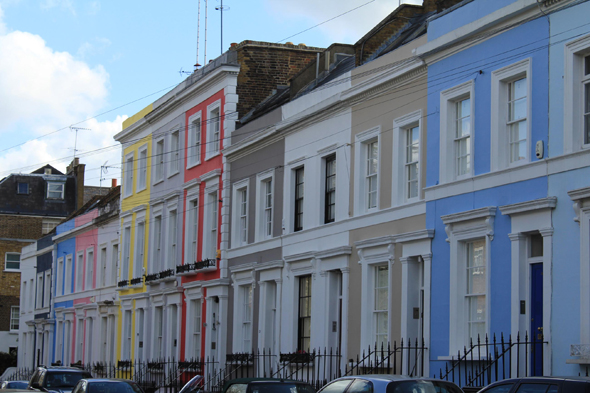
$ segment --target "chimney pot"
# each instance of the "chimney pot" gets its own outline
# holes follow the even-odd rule
[[[111,187],[113,188],[117,186],[117,179],[115,178],[112,179]]]

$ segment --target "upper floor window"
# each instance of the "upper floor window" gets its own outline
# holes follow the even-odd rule
[[[335,221],[336,190],[336,156],[337,155],[333,154],[325,158],[325,180],[324,203],[324,223],[330,223]]]
[[[189,144],[187,159],[187,166],[190,167],[199,164],[201,160],[201,122],[200,111],[196,116],[189,118],[189,127],[188,146]]]
[[[145,247],[145,221],[138,221],[135,230],[135,240],[136,238],[134,263],[133,272],[133,278],[137,278],[142,277],[143,272],[142,271],[144,259]]]
[[[218,191],[208,192],[207,201],[206,221],[205,225],[206,231],[206,240],[204,241],[203,258],[217,259],[218,224]]]
[[[273,188],[275,184],[274,181],[274,171],[272,170],[258,174],[257,178],[256,199],[256,232],[255,236],[257,241],[271,238],[273,235],[273,217],[274,207]]]
[[[510,163],[526,159],[527,135],[527,78],[525,77],[507,83],[508,91],[508,119],[507,126],[509,130],[509,141]]]
[[[366,209],[369,210],[377,207],[377,198],[378,188],[377,184],[378,178],[378,141],[371,141],[365,144],[366,155],[365,158],[366,161],[365,166],[365,173]]]
[[[457,177],[461,177],[470,173],[471,163],[471,99],[468,97],[459,100],[454,103],[455,111],[454,125],[455,131],[454,145],[455,157],[455,173]]]
[[[220,140],[221,136],[220,107],[220,102],[218,101],[208,107],[207,127],[207,131],[206,135],[207,147],[206,149],[207,153],[206,160],[216,155],[220,152],[221,146]]]
[[[187,246],[188,247],[186,255],[186,263],[193,263],[197,261],[198,232],[198,199],[189,200],[188,204],[189,208],[186,232],[188,237]]]
[[[243,188],[238,191],[238,228],[238,244],[247,244],[248,214],[248,207],[247,188]]]
[[[564,153],[569,153],[579,151],[580,149],[590,147],[590,34],[588,34],[565,44],[564,69],[564,117],[563,121]]]
[[[168,233],[168,248],[167,265],[167,269],[172,269],[176,266],[177,250],[177,225],[178,221],[177,210],[175,209],[169,211],[168,226],[169,224]]]
[[[157,182],[163,180],[164,174],[164,138],[156,142],[155,159],[156,163],[155,164],[155,181]]]
[[[304,198],[304,167],[301,167],[294,170],[295,183],[294,202],[294,226],[293,228],[295,232],[303,230],[303,220]]]
[[[406,175],[405,182],[406,198],[409,199],[417,198],[419,191],[419,161],[420,139],[420,129],[418,125],[405,130],[406,138],[405,171]]]
[[[180,142],[179,131],[176,131],[171,134],[170,153],[170,161],[169,166],[170,170],[169,177],[179,172],[180,164]]]
[[[129,266],[130,260],[131,238],[131,229],[129,226],[125,226],[123,234],[123,256],[121,266],[121,280],[129,280]]]
[[[132,152],[131,154],[127,155],[125,159],[124,176],[124,196],[130,196],[133,192],[133,175],[134,157]]]
[[[263,182],[264,188],[264,222],[264,234],[267,238],[272,236],[272,225],[273,203],[273,193],[272,189],[273,185],[272,183],[272,179],[268,179],[267,181]]]
[[[146,188],[147,178],[147,147],[143,147],[139,152],[139,168],[137,189],[138,191],[142,190]]]
[[[492,79],[491,142],[491,170],[500,170],[515,165],[524,163],[530,160],[530,91],[530,84],[529,80],[531,61],[527,59],[493,72]]]
[[[60,219],[43,219],[42,222],[42,234],[47,234],[53,230],[61,221]]]
[[[64,199],[64,197],[65,183],[59,182],[48,182],[47,185],[47,198],[50,199]]]
[[[17,194],[29,194],[29,185],[28,183],[18,182],[17,185]]]
[[[5,270],[20,270],[20,259],[21,253],[16,253],[8,252],[6,253],[5,254]]]
[[[156,273],[160,271],[162,263],[161,247],[162,239],[162,215],[155,215],[153,223],[154,227],[153,232],[153,241],[152,245],[153,249],[152,264],[152,273]]]
[[[440,182],[443,183],[464,178],[472,175],[473,169],[473,124],[474,84],[471,80],[462,84],[441,92],[440,150]]]

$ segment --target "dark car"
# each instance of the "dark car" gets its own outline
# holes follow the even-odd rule
[[[71,393],[144,393],[137,383],[131,380],[110,378],[94,378],[92,379],[80,379],[78,382]]]
[[[91,373],[82,369],[71,367],[57,366],[47,367],[41,366],[36,369],[28,384],[28,389],[32,390],[48,392],[65,393],[70,393],[73,389],[80,379],[85,379],[92,378]]]
[[[479,393],[570,393],[584,393],[590,390],[590,378],[584,377],[528,377],[520,378],[508,379],[493,383],[482,389]]]
[[[420,378],[414,378],[406,376],[392,375],[361,375],[339,378],[334,380],[320,389],[317,393],[463,393],[461,389],[455,384],[451,382],[436,379]]]
[[[28,381],[3,381],[0,385],[0,389],[4,390],[7,389],[27,389],[28,385]]]
[[[316,390],[310,385],[306,383],[298,381],[263,378],[242,378],[228,381],[223,388],[223,393],[316,393]]]

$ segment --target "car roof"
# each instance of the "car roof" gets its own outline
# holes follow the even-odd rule
[[[48,371],[65,371],[84,372],[88,372],[85,370],[80,368],[67,366],[55,366],[45,367],[41,366],[40,369],[44,369]]]
[[[92,383],[101,382],[119,382],[132,383],[136,383],[133,381],[128,379],[118,378],[86,378],[82,380],[84,380]]]
[[[225,391],[230,385],[237,384],[248,384],[252,382],[261,383],[289,383],[304,384],[308,384],[305,382],[286,379],[274,378],[236,378],[238,379],[233,379],[225,383],[222,391]]]
[[[374,381],[385,381],[389,382],[394,381],[427,381],[450,382],[438,379],[417,377],[412,377],[404,375],[380,374],[366,374],[364,375],[357,375],[342,377],[334,380],[339,380],[352,379],[359,378]]]

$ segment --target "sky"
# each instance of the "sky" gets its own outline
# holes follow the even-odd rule
[[[0,0],[0,179],[11,173],[28,173],[48,163],[62,171],[76,154],[86,166],[86,185],[110,185],[110,178],[120,179],[121,149],[112,136],[121,131],[122,121],[156,100],[184,79],[197,60],[197,34],[199,1],[201,9],[199,64],[217,57],[232,44],[246,40],[303,43],[309,46],[326,47],[335,42],[353,44],[399,5],[398,0],[223,0],[223,41],[221,31],[220,0],[175,0],[171,1],[145,0]],[[205,46],[205,7],[207,3],[207,42]],[[402,3],[421,4],[423,0],[401,0]],[[322,22],[326,22],[303,33],[297,34]]]

